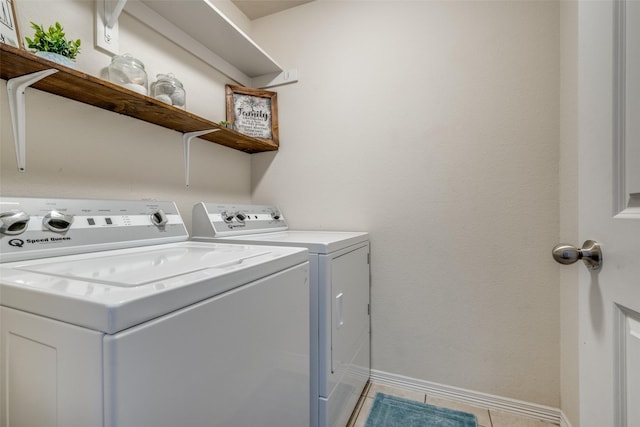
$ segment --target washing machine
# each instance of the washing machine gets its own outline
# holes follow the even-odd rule
[[[261,205],[242,205],[201,202],[193,206],[192,221],[192,240],[199,241],[306,248],[309,252],[311,287],[310,300],[311,350],[310,361],[311,383],[311,425],[315,427],[342,427],[346,425],[370,376],[370,248],[368,232],[299,231],[290,230],[284,216],[276,207]]]
[[[297,427],[309,425],[309,274],[308,254],[305,248],[190,242],[182,218],[173,202],[60,199],[1,197],[0,206],[0,425],[6,427],[26,426],[93,427],[258,426]]]

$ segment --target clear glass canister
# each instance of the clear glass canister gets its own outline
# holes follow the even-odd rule
[[[181,82],[175,78],[174,74],[169,73],[169,74],[157,74],[157,80],[153,85],[152,96],[157,99],[168,104],[184,109],[186,104],[186,94],[183,86]]]
[[[113,56],[110,66],[109,64],[109,80],[112,82],[144,95],[148,95],[148,81],[146,72],[143,63],[129,54]]]

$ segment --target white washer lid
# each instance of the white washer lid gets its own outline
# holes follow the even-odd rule
[[[7,263],[0,265],[0,305],[10,307],[108,333],[113,333],[168,313],[307,261],[307,250],[297,248],[218,244],[212,243],[181,242],[176,243]]]
[[[286,246],[303,247],[308,249],[310,253],[317,254],[327,254],[370,240],[367,232],[324,231],[305,231],[287,230],[288,231],[217,238],[205,238],[199,237],[193,239],[200,241],[209,241],[233,243],[256,244],[280,246]]]

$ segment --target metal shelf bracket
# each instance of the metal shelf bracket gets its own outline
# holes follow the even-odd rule
[[[222,129],[217,128],[215,129],[210,129],[204,130],[185,133],[183,135],[184,156],[185,172],[185,179],[186,187],[189,187],[190,183],[189,181],[190,171],[190,148],[191,140],[196,137],[221,130]]]
[[[57,72],[57,69],[48,69],[17,77],[12,78],[7,81],[7,88],[9,99],[10,112],[12,121],[18,168],[19,172],[26,172],[26,134],[25,101],[25,91],[27,87],[48,76]]]

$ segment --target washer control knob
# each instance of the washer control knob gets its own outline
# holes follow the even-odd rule
[[[277,210],[273,210],[271,213],[272,218],[275,220],[280,220],[281,218],[281,213]]]
[[[165,213],[162,209],[160,209],[150,215],[152,224],[156,225],[158,227],[163,227],[168,223],[168,219]]]
[[[53,210],[46,214],[43,219],[43,223],[44,227],[51,231],[59,233],[63,233],[68,231],[74,220],[74,216],[70,214],[65,214],[55,210]]]
[[[224,221],[224,222],[228,223],[232,222],[235,216],[234,212],[224,211],[221,214],[221,216]]]
[[[239,222],[244,223],[244,222],[246,219],[246,215],[240,212],[238,212],[235,217]]]
[[[25,212],[19,211],[21,212],[8,212],[0,213],[0,233],[7,235],[15,235],[20,234],[26,230],[30,217]]]

